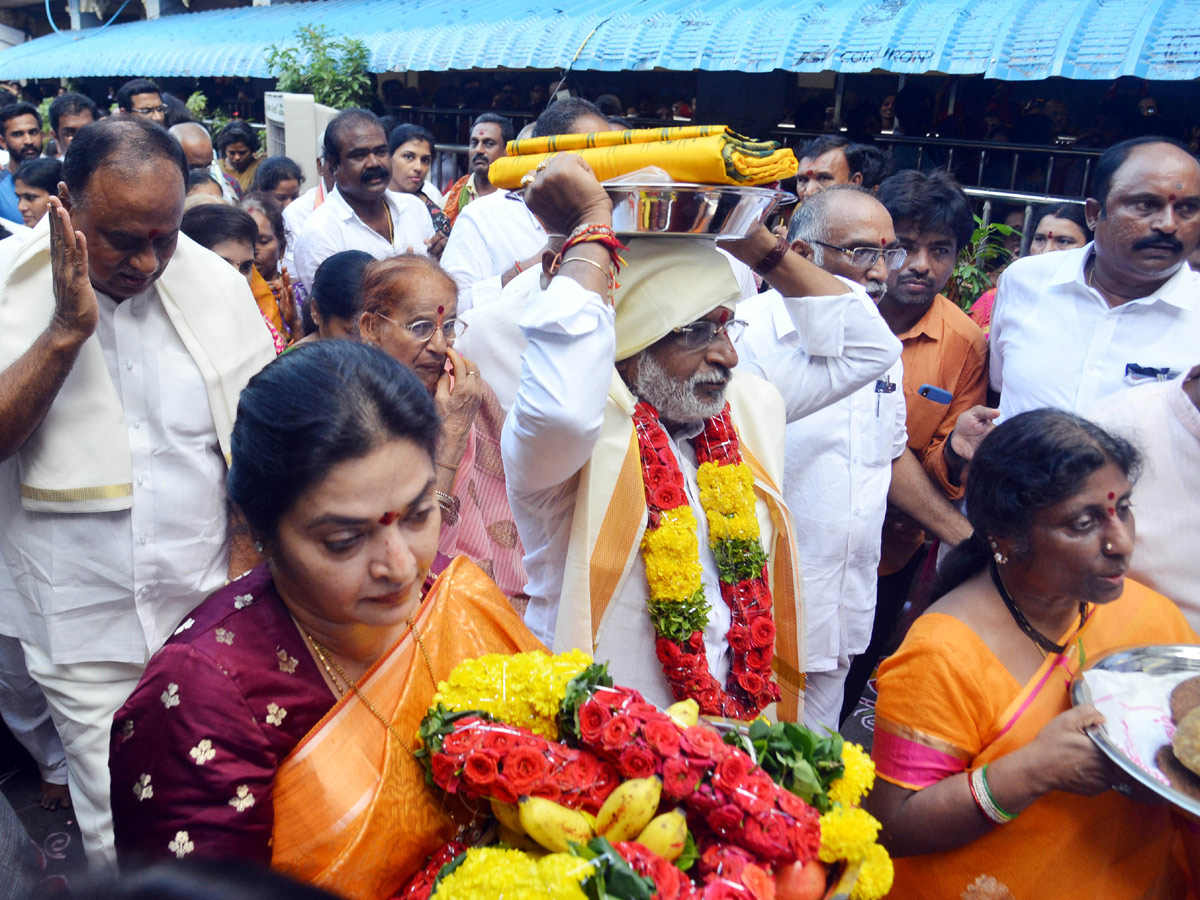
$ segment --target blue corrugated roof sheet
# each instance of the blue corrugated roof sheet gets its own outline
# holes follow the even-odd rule
[[[569,8],[549,0],[309,0],[305,2],[194,13],[44,37],[0,53],[0,78],[104,76],[269,76],[267,57],[272,44],[287,46],[300,25],[325,25],[333,34],[358,37],[370,48],[372,71],[434,71],[479,68],[516,68],[615,70],[864,71],[979,73],[1010,80],[1032,80],[1055,76],[1106,80],[1125,75],[1174,80],[1200,77],[1200,0],[828,0],[816,3],[671,0],[603,0]]]

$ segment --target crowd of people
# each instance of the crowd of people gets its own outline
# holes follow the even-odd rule
[[[0,200],[0,713],[41,767],[44,805],[73,804],[90,864],[99,872],[165,859],[248,859],[336,891],[357,878],[399,886],[408,875],[387,846],[453,832],[450,814],[425,797],[412,735],[438,684],[460,660],[488,652],[584,649],[656,705],[693,698],[703,714],[745,720],[761,715],[837,731],[877,675],[873,754],[881,783],[868,801],[897,860],[895,897],[958,897],[982,874],[1022,897],[1183,897],[1190,830],[1166,810],[1134,799],[1085,734],[1100,714],[1071,704],[1067,686],[1089,658],[1128,643],[1200,642],[1200,580],[1187,543],[1200,522],[1200,277],[1187,262],[1200,245],[1200,164],[1179,140],[1147,134],[1106,147],[1082,204],[1038,210],[1020,256],[969,312],[949,300],[956,261],[975,231],[972,202],[950,172],[909,170],[868,142],[822,135],[798,150],[797,208],[776,231],[760,224],[741,240],[617,238],[609,196],[579,156],[559,153],[532,172],[522,193],[496,189],[487,173],[516,134],[504,115],[487,111],[471,125],[469,171],[443,191],[431,181],[435,136],[360,108],[337,112],[321,136],[314,185],[291,158],[263,156],[256,132],[237,120],[214,135],[195,121],[167,125],[168,104],[151,80],[123,85],[111,117],[75,93],[55,99],[48,118],[63,159],[44,158],[40,113],[21,102],[0,109],[0,138],[8,155]],[[592,102],[568,96],[549,105],[528,130],[531,139],[625,128]]]

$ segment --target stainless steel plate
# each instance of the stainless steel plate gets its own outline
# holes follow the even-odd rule
[[[748,236],[777,206],[795,203],[796,196],[788,192],[763,188],[676,183],[670,185],[622,183],[604,185],[613,203],[613,228],[618,234],[643,236],[677,236],[734,239]]]
[[[1083,678],[1084,671],[1099,669],[1117,672],[1139,672],[1151,675],[1169,676],[1187,674],[1200,674],[1200,645],[1154,645],[1143,647],[1111,651],[1095,658],[1073,681],[1071,691],[1072,702],[1076,706],[1092,702],[1090,691]],[[1127,757],[1110,738],[1105,726],[1089,729],[1088,734],[1106,756],[1135,782],[1192,815],[1200,818],[1200,802],[1161,782]]]

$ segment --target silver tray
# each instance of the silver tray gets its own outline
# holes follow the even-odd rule
[[[657,184],[620,183],[603,185],[613,203],[613,228],[619,234],[643,236],[674,236],[734,239],[746,237],[779,206],[794,203],[797,197],[789,192],[762,188],[679,183]]]
[[[1188,673],[1200,674],[1200,646],[1175,644],[1171,645],[1156,645],[1110,651],[1093,659],[1074,679],[1071,688],[1072,703],[1076,706],[1092,702],[1089,688],[1083,679],[1084,671],[1099,669],[1118,672],[1141,672],[1146,674],[1167,676]],[[1200,818],[1200,802],[1163,783],[1129,759],[1108,736],[1105,725],[1088,729],[1087,734],[1106,756],[1137,785],[1166,800],[1192,816]]]

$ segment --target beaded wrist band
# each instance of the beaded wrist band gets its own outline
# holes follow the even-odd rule
[[[972,797],[982,813],[995,825],[1005,825],[1017,817],[1005,811],[996,801],[990,790],[986,776],[987,763],[980,768],[970,773],[969,780],[969,785]]]
[[[753,268],[753,272],[761,277],[765,277],[779,265],[788,251],[789,246],[786,237],[780,236],[777,240],[776,246],[763,257]]]

